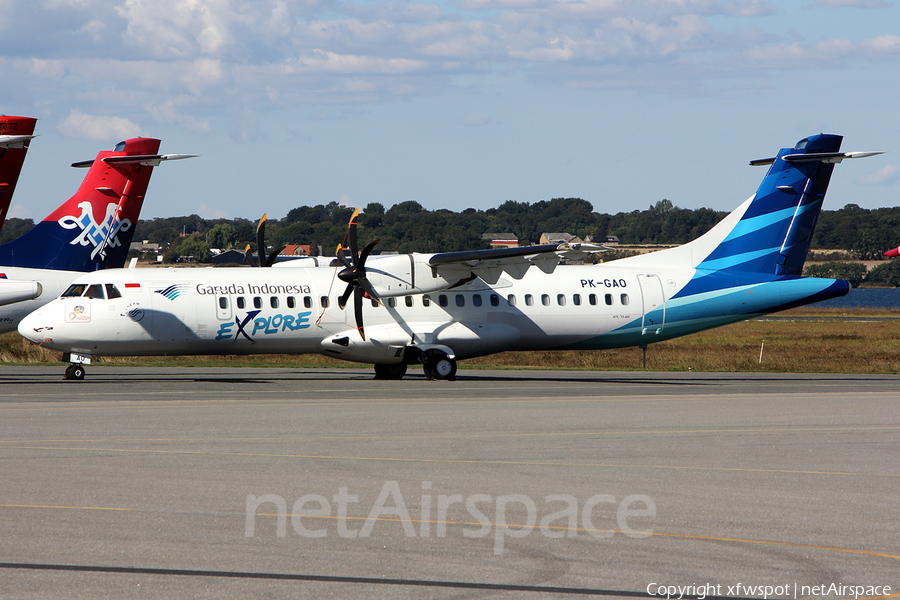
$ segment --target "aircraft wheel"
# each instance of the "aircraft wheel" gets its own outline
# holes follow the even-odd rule
[[[375,364],[374,367],[376,379],[389,380],[399,380],[407,373],[407,365],[404,363],[396,363],[394,364]]]
[[[435,379],[454,381],[457,370],[457,363],[442,352],[433,352],[423,367],[426,377],[430,380]]]
[[[64,379],[71,380],[84,380],[85,374],[85,368],[81,365],[71,364],[66,370]]]

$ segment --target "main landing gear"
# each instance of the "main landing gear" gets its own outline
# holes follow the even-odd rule
[[[66,368],[64,380],[84,380],[85,374],[85,368],[80,364],[73,364]]]
[[[436,379],[454,381],[456,377],[457,367],[456,361],[445,353],[439,350],[432,350],[427,352],[426,359],[423,363],[423,370],[428,380],[432,380]]]
[[[393,364],[374,364],[375,375],[375,379],[384,380],[399,380],[407,373],[407,363],[395,363]]]
[[[374,364],[375,379],[386,380],[398,380],[404,377],[408,368],[408,364],[419,362],[423,365],[423,372],[428,380],[455,380],[457,369],[457,363],[454,357],[439,349],[431,349],[429,350],[419,350],[413,355],[407,354],[407,360],[403,362],[390,364]]]

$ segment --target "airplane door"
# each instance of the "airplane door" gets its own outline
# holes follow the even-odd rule
[[[217,316],[219,320],[231,321],[232,316],[232,309],[231,305],[232,301],[232,297],[225,295],[220,295],[215,297],[216,299]]]
[[[662,283],[658,275],[646,274],[644,275],[638,275],[638,279],[642,295],[643,309],[643,316],[642,335],[653,335],[661,333],[664,327],[665,321],[665,302]]]

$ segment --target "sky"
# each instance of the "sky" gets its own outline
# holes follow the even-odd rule
[[[363,208],[372,201],[389,206],[413,199],[429,210],[489,209],[509,200],[532,203],[557,197],[583,197],[599,212],[642,211],[665,197],[679,207],[731,210],[753,194],[766,169],[747,165],[819,131],[844,135],[843,151],[887,151],[886,155],[844,162],[836,168],[824,207],[833,211],[853,202],[867,209],[900,205],[900,9],[889,0],[805,0],[773,3],[763,0],[466,0],[408,2],[279,0],[0,0],[0,113],[39,118],[9,216],[40,220],[75,192],[85,172],[68,166],[132,136],[161,138],[161,153],[199,154],[195,159],[165,163],[153,173],[141,218],[196,215],[206,218],[283,218],[292,207],[333,202]]]

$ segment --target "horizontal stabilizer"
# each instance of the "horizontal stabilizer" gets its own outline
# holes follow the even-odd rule
[[[162,161],[177,160],[196,157],[199,155],[181,154],[170,154],[158,155],[143,155],[121,156],[107,157],[100,160],[108,164],[138,164],[146,166],[158,166]],[[71,166],[78,168],[89,168],[94,162],[94,160],[73,163]]]
[[[819,161],[825,163],[830,163],[839,164],[843,159],[862,158],[883,154],[883,151],[858,152],[849,152],[794,154],[786,155],[782,157],[784,161],[792,164],[814,162]],[[770,165],[775,161],[775,157],[770,158],[751,160],[749,165],[754,166]]]
[[[24,148],[25,143],[38,136],[35,135],[0,135],[0,148]]]

